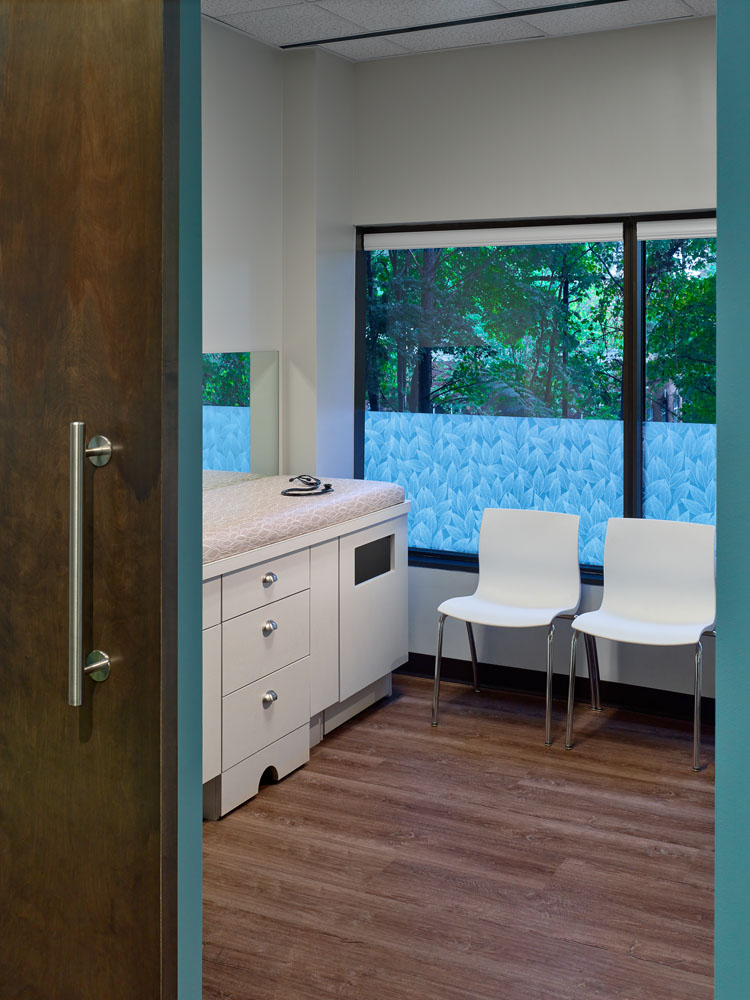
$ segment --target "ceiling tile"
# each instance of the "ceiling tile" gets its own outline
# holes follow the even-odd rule
[[[201,10],[203,14],[219,18],[223,18],[229,15],[264,8],[289,5],[298,2],[298,0],[201,0]]]
[[[314,3],[305,2],[282,7],[269,8],[246,13],[230,15],[225,19],[227,23],[246,32],[260,41],[274,45],[280,45],[331,38],[339,36],[361,33],[363,29],[361,25],[344,19],[322,9]]]
[[[385,37],[381,37],[369,38],[331,43],[321,47],[327,50],[351,60],[358,61],[409,54],[409,50]]]
[[[338,15],[361,24],[369,30],[384,30],[492,14],[496,14],[502,11],[501,5],[493,0],[317,0],[319,6]]]
[[[680,0],[628,0],[628,3],[612,3],[597,7],[583,8],[537,15],[529,14],[525,15],[528,22],[550,35],[559,35],[622,28],[669,19],[690,17],[695,14]]]
[[[494,0],[503,10],[523,12],[541,7],[554,6],[575,2],[574,0]],[[614,1],[610,4],[603,6],[619,7],[624,10],[638,7],[641,11],[659,7],[665,0],[622,0]],[[677,3],[681,3],[683,7],[688,7],[703,3],[713,3],[715,9],[716,0],[676,0]],[[583,16],[589,13],[596,12],[596,7],[582,8],[576,12]]]
[[[542,7],[555,5],[566,2],[573,2],[573,0],[497,0],[498,6],[502,7],[503,11],[520,11]]]
[[[565,3],[571,3],[575,0],[497,0],[498,6],[502,7],[503,11],[513,12],[517,12],[544,7],[555,6]],[[630,2],[630,0],[621,0],[621,2]]]
[[[716,15],[717,9],[717,5],[716,0],[685,0],[688,6],[694,10],[698,15]]]
[[[529,38],[544,37],[543,32],[518,18],[494,22],[488,22],[412,32],[391,37],[400,44],[415,52],[427,51],[450,48],[458,48],[486,44],[492,44]]]

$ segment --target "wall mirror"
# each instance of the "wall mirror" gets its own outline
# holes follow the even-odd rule
[[[279,356],[277,351],[255,351],[242,353],[203,353],[203,470],[245,473],[265,476],[279,474]]]

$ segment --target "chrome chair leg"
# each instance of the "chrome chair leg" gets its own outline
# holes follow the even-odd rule
[[[552,688],[553,676],[553,662],[552,658],[553,644],[553,637],[555,629],[554,623],[550,623],[547,639],[547,667],[546,690],[545,721],[545,745],[550,746],[552,742],[551,737]]]
[[[573,714],[576,664],[576,646],[578,633],[574,628],[572,636],[570,659],[569,687],[568,696],[566,737],[565,746],[566,749],[572,749]]]
[[[478,669],[475,642],[473,633],[472,624],[470,621],[466,621],[466,625],[470,648],[473,673],[474,688],[476,693],[480,693],[478,678]]]
[[[601,711],[600,692],[600,677],[596,637],[585,633],[585,643],[591,692],[591,706],[593,711]]]
[[[695,681],[694,704],[693,737],[693,770],[699,772],[701,769],[700,759],[701,747],[701,710],[702,688],[702,646],[700,641],[696,644],[695,651]]]
[[[442,652],[443,629],[446,616],[445,614],[439,614],[437,645],[435,664],[434,686],[432,714],[432,726],[437,726],[438,722],[439,694],[440,675]]]

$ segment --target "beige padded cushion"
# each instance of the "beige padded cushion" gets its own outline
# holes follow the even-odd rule
[[[203,516],[203,565],[342,522],[404,502],[404,489],[392,483],[346,479],[322,479],[333,484],[334,491],[329,494],[305,497],[284,497],[280,490],[300,484],[290,484],[288,475],[252,479],[248,473],[208,473],[208,483],[204,473]],[[219,475],[226,477],[226,481],[218,480]]]

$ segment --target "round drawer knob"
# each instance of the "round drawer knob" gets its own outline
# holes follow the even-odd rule
[[[269,636],[279,627],[275,621],[269,619],[263,624],[262,628],[262,632],[265,637]]]
[[[268,690],[262,697],[262,702],[264,709],[269,708],[278,698],[278,694],[273,690]]]
[[[264,587],[269,587],[276,582],[278,578],[276,574],[272,572],[267,572],[262,578],[262,583]]]

